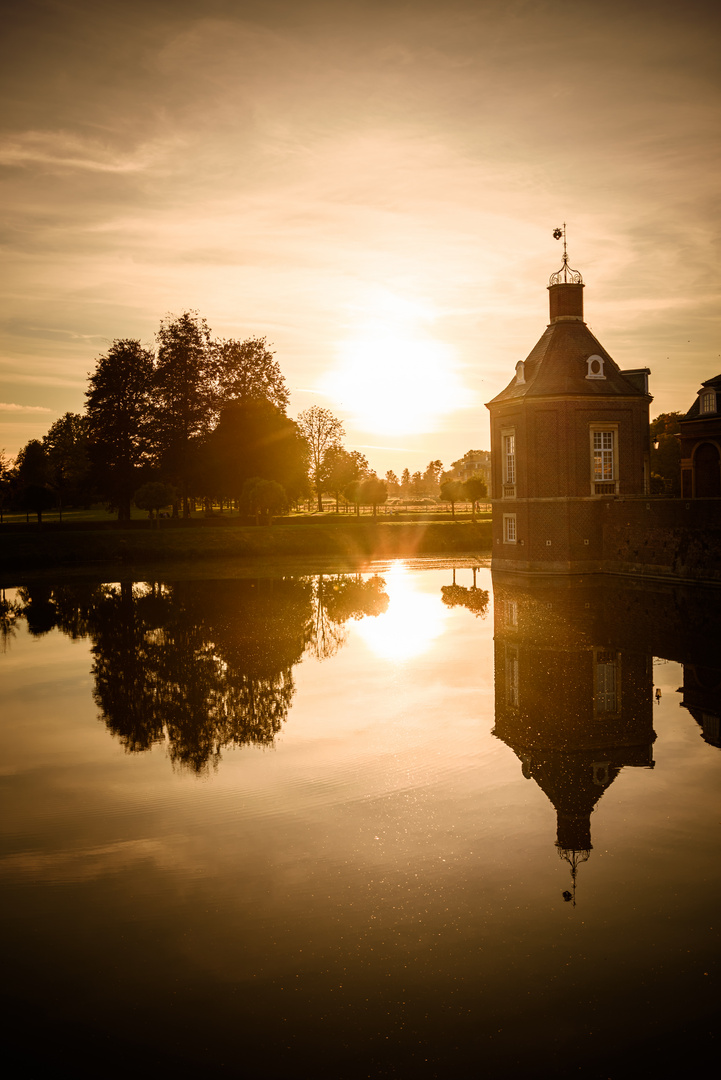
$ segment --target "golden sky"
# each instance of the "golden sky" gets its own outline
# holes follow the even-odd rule
[[[701,381],[721,372],[719,292],[719,5],[709,2],[590,2],[586,0],[451,0],[443,5],[422,0],[142,0],[5,1],[4,5],[3,124],[0,142],[4,234],[0,372],[0,445],[11,454],[67,410],[82,411],[87,374],[113,338],[136,337],[151,344],[161,316],[198,309],[218,337],[268,336],[291,389],[291,415],[312,404],[325,404],[344,420],[349,448],[362,448],[377,471],[423,468],[431,457],[449,461],[489,443],[486,402],[503,387],[544,330],[548,318],[547,279],[562,260],[552,229],[567,221],[570,263],[584,274],[587,322],[620,367],[651,367],[652,413],[689,407]]]

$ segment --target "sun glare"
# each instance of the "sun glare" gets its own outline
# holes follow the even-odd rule
[[[398,560],[383,576],[386,583],[385,590],[389,597],[389,606],[384,614],[374,617],[367,617],[352,625],[353,632],[359,635],[370,649],[380,658],[395,661],[403,661],[422,654],[428,650],[435,639],[442,635],[448,611],[436,596],[419,592],[405,564]]]
[[[328,374],[323,384],[323,390],[352,415],[355,422],[362,430],[383,435],[418,434],[437,430],[442,417],[469,404],[469,393],[465,391],[455,370],[455,354],[453,348],[428,334],[427,324],[433,320],[433,314],[420,306],[386,294],[382,302],[374,304],[375,316],[370,320],[366,319],[353,337],[339,344],[339,366]]]

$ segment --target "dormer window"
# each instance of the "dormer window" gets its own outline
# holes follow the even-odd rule
[[[715,402],[716,395],[714,391],[705,391],[701,394],[700,403],[700,413],[712,413],[716,411],[716,400]]]
[[[588,379],[605,379],[606,377],[604,373],[604,360],[601,356],[594,354],[589,357],[587,361],[588,369],[586,377]]]
[[[518,361],[516,365],[516,384],[525,384],[525,361]]]

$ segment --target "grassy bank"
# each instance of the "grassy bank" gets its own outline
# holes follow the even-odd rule
[[[290,555],[336,557],[352,560],[378,559],[425,554],[479,553],[491,551],[491,523],[487,520],[474,524],[470,522],[356,522],[274,524],[270,527],[240,527],[95,529],[67,526],[60,528],[0,529],[0,579],[7,581],[9,576],[16,577],[17,572],[114,565],[139,566],[146,563],[203,562],[214,559],[269,557]]]

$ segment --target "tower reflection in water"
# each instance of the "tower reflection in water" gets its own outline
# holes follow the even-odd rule
[[[587,860],[592,852],[591,814],[623,767],[653,768],[653,659],[642,642],[620,641],[616,618],[606,618],[606,598],[600,587],[566,582],[565,586],[543,579],[535,583],[494,579],[495,614],[495,735],[513,750],[521,762],[523,775],[537,783],[557,810],[557,850],[571,867],[571,883],[563,898],[574,903],[578,866]]]

